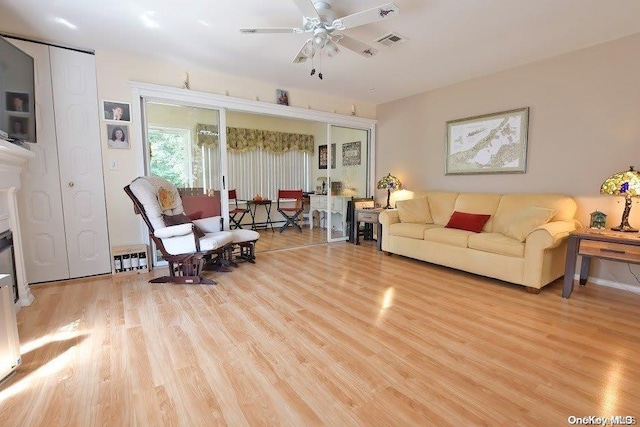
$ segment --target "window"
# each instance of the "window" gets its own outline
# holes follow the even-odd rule
[[[149,169],[152,175],[158,176],[164,178],[172,183],[177,187],[193,187],[196,178],[194,168],[198,168],[193,162],[194,158],[191,140],[191,131],[186,129],[150,126],[148,130],[148,135],[150,158]]]

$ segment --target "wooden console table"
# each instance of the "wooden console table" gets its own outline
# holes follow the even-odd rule
[[[570,233],[568,241],[563,290],[562,294],[563,298],[568,298],[572,294],[577,255],[582,256],[579,284],[584,287],[588,278],[591,259],[596,258],[627,263],[640,264],[640,233],[615,232],[610,230],[590,229],[581,229]]]

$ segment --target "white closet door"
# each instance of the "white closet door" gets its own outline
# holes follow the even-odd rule
[[[66,49],[50,47],[53,92],[59,159],[60,176],[70,277],[74,278],[111,272],[109,246],[99,128],[99,119],[94,56]]]
[[[18,204],[24,252],[27,281],[31,283],[60,280],[69,278],[69,272],[58,165],[58,157],[52,95],[49,50],[48,46],[24,41],[11,40],[11,42],[34,58],[35,76],[35,91],[37,134],[38,142],[29,146],[36,157],[29,160],[22,172],[22,185],[18,193]]]

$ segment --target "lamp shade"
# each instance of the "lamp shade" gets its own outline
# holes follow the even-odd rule
[[[610,195],[625,196],[625,207],[620,225],[611,229],[615,231],[636,232],[639,230],[630,227],[628,220],[632,202],[631,197],[640,197],[640,172],[636,171],[632,165],[628,171],[619,172],[606,179],[601,186],[600,193]]]
[[[387,203],[384,209],[391,209],[390,202],[390,195],[391,191],[402,190],[402,183],[397,177],[393,176],[389,173],[387,176],[385,176],[378,181],[377,186],[378,189],[387,189]]]

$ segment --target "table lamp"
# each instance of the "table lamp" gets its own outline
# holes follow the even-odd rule
[[[638,230],[631,227],[628,221],[632,203],[632,197],[640,197],[640,172],[636,171],[632,165],[629,170],[617,173],[605,180],[600,189],[600,194],[616,195],[625,197],[625,206],[620,225],[611,229],[615,231],[630,232],[638,232]]]
[[[385,209],[391,209],[390,200],[390,195],[391,191],[402,190],[402,184],[397,177],[393,176],[389,172],[389,174],[378,181],[377,185],[377,189],[387,189],[387,201]]]

